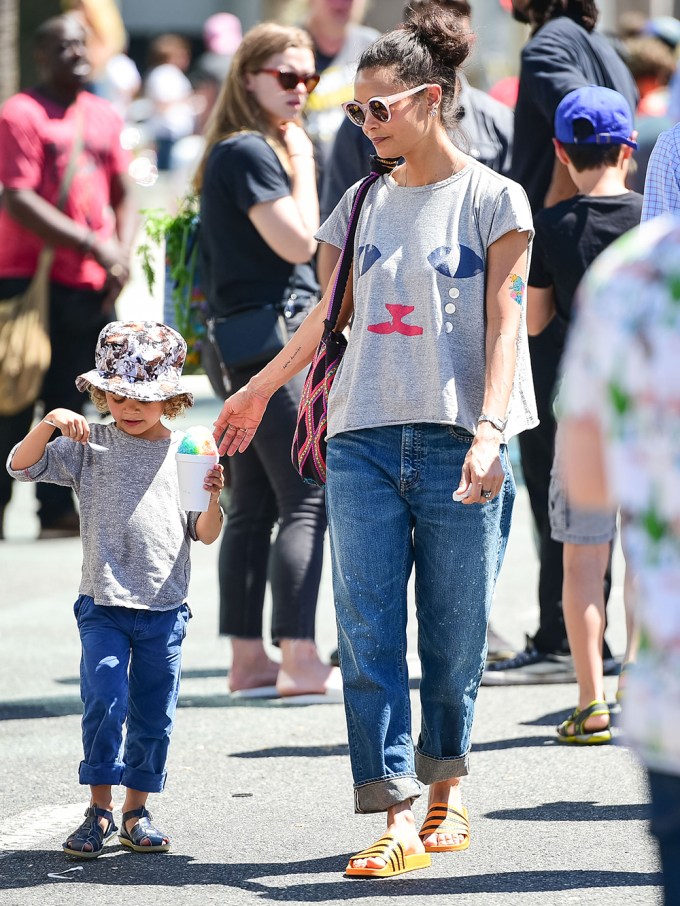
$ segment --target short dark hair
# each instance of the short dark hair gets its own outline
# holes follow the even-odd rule
[[[530,5],[534,18],[536,30],[551,20],[564,16],[569,18],[576,22],[589,32],[593,31],[599,16],[599,12],[595,0],[531,0]]]
[[[593,169],[597,169],[603,166],[612,167],[617,165],[622,144],[614,144],[601,145],[593,144],[564,144],[560,143],[577,172]]]
[[[60,15],[54,16],[41,23],[33,34],[33,46],[35,50],[43,47],[47,43],[54,38],[55,34],[67,23],[78,21],[72,14],[65,13]]]

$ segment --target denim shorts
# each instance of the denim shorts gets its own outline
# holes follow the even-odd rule
[[[564,483],[561,462],[561,430],[559,424],[555,442],[555,456],[551,472],[549,492],[549,515],[552,540],[557,542],[581,545],[591,545],[609,543],[615,539],[617,525],[616,510],[583,509],[575,506],[568,500]]]

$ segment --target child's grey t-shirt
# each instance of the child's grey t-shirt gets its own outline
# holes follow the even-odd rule
[[[485,318],[486,256],[488,246],[510,231],[526,231],[533,238],[532,216],[526,196],[521,186],[474,161],[443,182],[420,187],[400,187],[389,174],[381,177],[370,187],[361,212],[355,240],[353,273],[354,311],[348,347],[331,390],[329,402],[328,437],[351,430],[395,424],[418,423],[456,424],[475,434],[485,391]],[[518,292],[516,302],[522,306],[514,383],[507,415],[506,439],[538,424],[528,349],[525,294]],[[319,240],[342,247],[357,185],[351,187],[316,235]],[[518,275],[526,285],[527,273]]]
[[[42,458],[27,470],[15,471],[10,467],[16,446],[6,462],[9,473],[19,481],[43,481],[73,488],[79,499],[83,560],[79,593],[91,596],[96,604],[147,610],[166,610],[178,607],[186,600],[190,575],[190,539],[196,540],[197,513],[187,513],[181,510],[175,455],[184,433],[175,431],[167,440],[151,441],[129,435],[110,424],[92,423],[90,427],[92,441],[108,448],[108,452],[99,452],[65,437],[59,437],[48,444]]]

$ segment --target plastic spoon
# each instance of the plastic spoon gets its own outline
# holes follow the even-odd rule
[[[95,443],[88,440],[87,443],[91,449],[95,452],[108,452],[109,448]],[[44,422],[56,428],[60,427],[59,426],[47,419],[43,419]]]

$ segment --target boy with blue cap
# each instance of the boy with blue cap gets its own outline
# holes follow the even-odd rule
[[[598,255],[618,237],[639,224],[642,210],[642,196],[625,188],[631,154],[636,148],[633,114],[625,97],[612,89],[588,85],[567,94],[556,109],[554,146],[557,159],[566,166],[579,194],[535,215],[536,235],[529,279],[527,319],[529,334],[540,334],[554,319],[556,328],[566,331],[571,320],[575,292],[586,270]],[[564,616],[579,688],[579,703],[573,714],[557,728],[561,742],[594,744],[610,742],[609,709],[604,698],[602,651],[605,623],[603,583],[616,530],[616,513],[575,509],[567,499],[560,466],[560,431],[558,426],[549,502],[552,539],[562,543],[564,568],[563,593]]]

